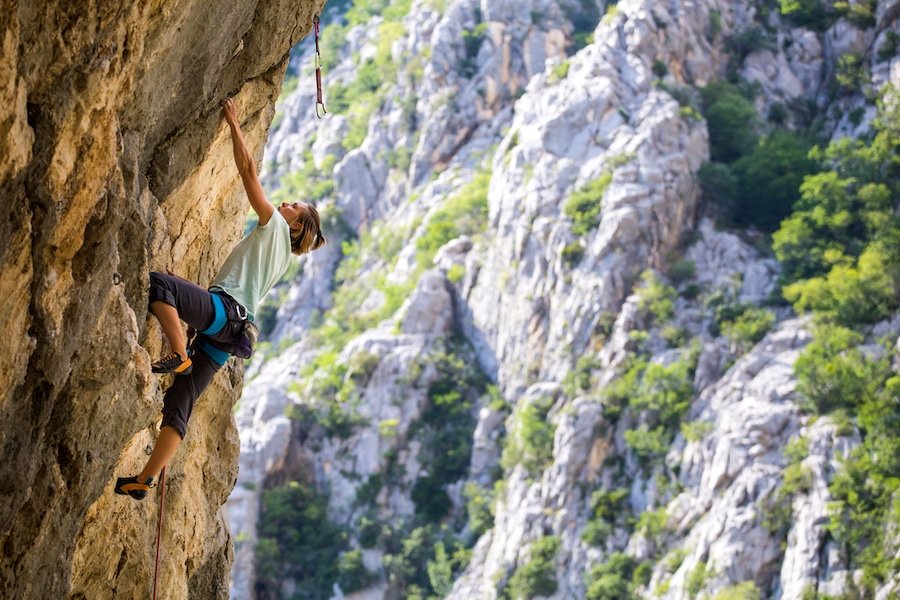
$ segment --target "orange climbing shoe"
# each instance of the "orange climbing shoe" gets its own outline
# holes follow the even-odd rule
[[[117,482],[114,490],[116,494],[123,495],[128,495],[137,500],[143,500],[146,496],[148,491],[155,487],[152,476],[148,477],[146,482],[140,484],[137,480],[137,476],[131,477],[123,477],[117,478]]]
[[[174,353],[163,358],[156,362],[152,363],[152,372],[157,373],[174,373],[177,375],[182,375],[189,374],[192,370],[192,362],[189,357],[184,360],[177,354]]]

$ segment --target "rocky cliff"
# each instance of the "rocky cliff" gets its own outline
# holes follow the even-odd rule
[[[712,137],[697,107],[699,90],[728,77],[752,99],[751,112],[778,127],[799,130],[815,119],[822,140],[866,133],[874,117],[876,91],[899,80],[897,2],[851,3],[856,11],[812,25],[783,17],[773,2],[524,2],[393,2],[367,15],[356,2],[344,25],[326,30],[330,118],[310,121],[311,89],[303,86],[282,101],[265,162],[272,194],[318,200],[331,219],[328,233],[345,243],[304,259],[299,273],[269,297],[268,345],[254,361],[237,417],[241,433],[241,471],[228,511],[237,539],[232,598],[280,598],[299,591],[317,598],[760,598],[856,597],[864,575],[828,529],[831,482],[860,440],[859,427],[811,414],[799,395],[794,363],[811,340],[811,322],[780,301],[779,266],[758,231],[723,231],[712,223],[713,206],[702,206],[698,172],[711,157]],[[867,341],[898,340],[900,321],[893,313],[866,330]],[[316,558],[301,541],[326,522],[334,534]],[[900,592],[895,571],[888,568],[870,594],[884,600]],[[867,75],[838,94],[836,77],[851,61]],[[740,319],[755,322],[753,333],[733,329]],[[304,516],[301,506],[321,508]]]
[[[4,1],[0,10],[0,55],[2,232],[0,246],[0,291],[6,340],[0,360],[0,405],[3,466],[0,470],[0,596],[7,598],[148,598],[150,591],[157,504],[154,496],[141,504],[111,494],[115,476],[137,471],[153,442],[165,381],[150,374],[149,362],[162,351],[159,328],[146,315],[148,271],[167,270],[202,284],[209,280],[241,232],[247,207],[232,162],[230,144],[216,105],[223,96],[236,95],[249,145],[260,156],[292,45],[309,32],[317,2],[20,2]],[[238,442],[230,410],[241,390],[242,369],[234,364],[221,373],[196,409],[186,441],[170,468],[161,577],[161,598],[219,598],[227,596],[227,577],[232,550],[221,508],[236,479]]]

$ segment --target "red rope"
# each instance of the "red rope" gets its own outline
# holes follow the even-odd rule
[[[317,89],[317,100],[315,108],[317,117],[321,118],[327,111],[325,108],[323,97],[323,90],[321,72],[321,58],[319,46],[319,16],[315,15],[313,19],[315,42],[315,73]],[[321,107],[322,115],[319,114],[319,107]]]
[[[154,570],[153,585],[153,600],[157,600],[157,588],[159,568],[159,564],[163,523],[166,482],[166,467],[164,466],[161,471],[160,478],[160,498],[156,544],[156,554]]]

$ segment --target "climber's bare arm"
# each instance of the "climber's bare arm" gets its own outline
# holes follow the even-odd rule
[[[255,162],[245,145],[239,122],[236,116],[236,107],[233,99],[227,98],[221,102],[224,117],[230,128],[235,162],[251,205],[258,216],[259,224],[263,226],[267,224],[274,213],[275,207],[267,199],[257,175]]]

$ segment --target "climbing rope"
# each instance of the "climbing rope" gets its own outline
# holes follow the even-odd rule
[[[313,19],[315,42],[315,72],[317,91],[317,99],[315,108],[316,116],[320,118],[327,113],[323,98],[323,92],[321,72],[321,58],[319,46],[319,16],[315,15]],[[320,115],[320,108],[321,106],[321,114]]]
[[[160,476],[160,498],[156,544],[156,552],[153,582],[153,592],[152,596],[153,600],[157,600],[157,589],[161,543],[163,524],[164,508],[166,481],[166,467],[164,466],[161,471]]]

